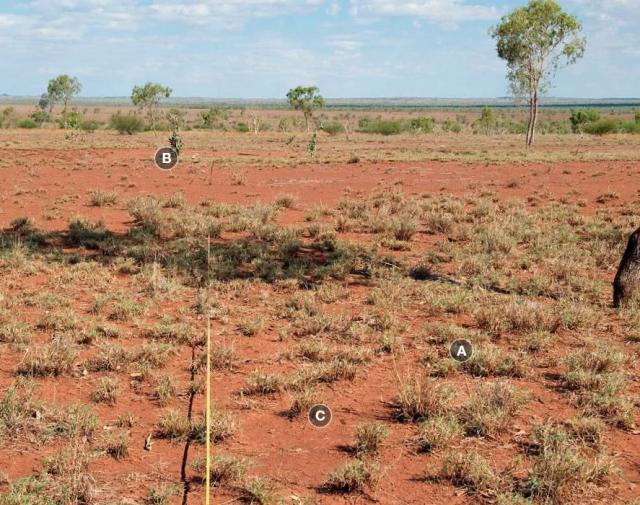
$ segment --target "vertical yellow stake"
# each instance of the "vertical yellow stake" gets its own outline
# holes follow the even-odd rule
[[[211,351],[211,332],[210,315],[207,311],[207,326],[206,359],[206,445],[206,472],[205,505],[210,505],[210,483],[211,461],[211,450],[210,446],[211,426],[211,365],[210,361]],[[207,276],[209,282],[210,248],[210,235],[207,238],[208,245],[207,254]]]
[[[210,362],[211,340],[211,332],[209,316],[207,314],[207,344],[206,365],[207,369],[206,374],[206,477],[205,500],[205,505],[210,505],[210,482],[211,460],[210,440],[211,428],[211,369]]]

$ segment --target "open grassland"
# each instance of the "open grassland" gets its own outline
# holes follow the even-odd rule
[[[350,138],[320,134],[315,160],[306,151],[308,136],[298,133],[184,132],[184,158],[171,173],[153,167],[153,151],[165,143],[165,133],[122,136],[106,130],[69,137],[60,129],[0,130],[0,470],[0,505],[156,504],[202,503],[204,480],[204,337],[209,317],[213,333],[213,495],[216,503],[480,503],[514,504],[639,503],[640,302],[620,312],[611,308],[611,282],[628,236],[640,222],[640,140],[637,135],[544,135],[533,152],[522,151],[522,137],[451,134],[381,136],[356,133]],[[305,419],[309,407],[324,402],[333,410],[334,420],[326,429],[314,429]],[[460,365],[447,355],[450,341],[468,338],[476,349],[472,360]]]

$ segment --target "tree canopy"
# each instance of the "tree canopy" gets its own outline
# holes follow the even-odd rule
[[[134,86],[131,96],[132,103],[137,107],[141,109],[146,109],[147,113],[147,117],[152,128],[155,128],[158,107],[162,98],[167,98],[172,94],[172,89],[157,83],[148,82],[142,86]]]
[[[66,112],[68,102],[81,91],[82,85],[76,77],[70,77],[69,75],[63,74],[49,81],[46,94],[47,100],[46,104],[49,108],[50,113],[55,103],[63,102],[63,113]],[[44,100],[41,104],[45,105]]]
[[[293,109],[302,111],[305,119],[305,122],[308,132],[309,128],[309,122],[312,117],[314,109],[324,107],[325,103],[324,99],[319,93],[319,88],[316,86],[307,87],[299,86],[298,87],[290,89],[286,96],[289,104]]]

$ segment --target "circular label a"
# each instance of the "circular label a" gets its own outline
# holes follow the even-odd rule
[[[178,162],[178,155],[171,147],[165,147],[161,148],[155,153],[154,160],[157,167],[162,170],[170,170],[176,166]]]
[[[315,405],[309,410],[308,417],[309,422],[315,427],[320,428],[324,428],[330,423],[332,418],[332,414],[330,408],[325,405],[319,404]]]
[[[449,349],[451,357],[455,360],[461,363],[467,361],[472,357],[473,351],[473,347],[470,341],[463,339],[458,339],[452,343]]]

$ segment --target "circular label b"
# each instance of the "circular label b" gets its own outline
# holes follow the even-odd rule
[[[159,148],[154,157],[154,160],[157,167],[163,170],[170,170],[175,167],[178,161],[178,156],[175,150],[169,147]]]
[[[473,353],[473,347],[470,341],[463,339],[458,339],[451,344],[450,349],[450,354],[453,359],[459,362],[464,362],[470,359]]]
[[[324,428],[330,423],[332,416],[331,410],[327,406],[320,404],[312,406],[309,411],[308,416],[309,422],[314,426],[318,428]]]

